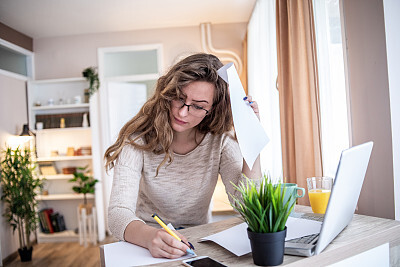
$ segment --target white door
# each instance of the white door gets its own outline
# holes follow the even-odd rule
[[[147,98],[147,89],[145,84],[130,83],[124,82],[109,82],[107,88],[108,86],[108,97],[109,139],[110,145],[115,142],[118,136],[120,130],[125,124],[127,122],[136,115],[145,102]]]
[[[108,133],[105,137],[104,143],[106,149],[115,142],[122,127],[131,119],[136,115],[147,99],[147,89],[145,84],[132,83],[126,82],[107,82],[107,105]],[[109,178],[104,180],[104,194],[106,207],[108,207],[112,185],[113,169],[108,172]]]

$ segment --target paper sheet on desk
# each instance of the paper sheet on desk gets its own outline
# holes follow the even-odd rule
[[[237,256],[241,256],[251,252],[250,242],[247,235],[247,223],[243,223],[218,233],[202,238],[201,237],[201,241],[212,241],[218,244],[231,252]],[[297,218],[289,217],[286,224],[287,228],[287,235],[285,240],[289,240],[300,237],[313,234],[319,233],[322,223],[318,221],[309,220]]]
[[[177,261],[193,257],[190,255],[186,255],[180,258],[176,259],[155,258],[150,254],[149,250],[145,248],[123,241],[113,243],[104,245],[104,255],[105,267],[137,266],[141,266],[145,265],[161,263],[171,261]]]
[[[240,149],[243,156],[248,166],[251,168],[260,152],[269,141],[269,139],[257,117],[252,109],[247,102],[242,100],[246,95],[235,67],[233,63],[229,63],[218,70],[219,76],[226,81],[229,85],[230,98],[234,125]]]

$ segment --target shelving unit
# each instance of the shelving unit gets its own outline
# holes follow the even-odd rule
[[[62,169],[82,167],[88,166],[90,170],[94,173],[93,166],[93,156],[85,154],[83,155],[71,155],[67,154],[68,149],[76,151],[80,148],[87,147],[92,147],[93,134],[91,127],[79,127],[82,125],[71,127],[66,123],[65,128],[61,128],[57,125],[47,123],[47,127],[55,127],[36,130],[36,143],[37,161],[40,169],[41,164],[49,164],[55,168],[56,174],[47,175],[43,173],[39,176],[45,181],[44,189],[48,191],[48,195],[39,195],[37,198],[39,205],[38,210],[45,208],[52,208],[54,212],[58,212],[63,215],[67,230],[62,232],[49,234],[43,233],[38,229],[38,242],[70,242],[79,240],[79,235],[75,232],[78,227],[77,208],[79,204],[83,202],[83,195],[75,193],[72,189],[74,184],[68,181],[74,176],[71,174],[64,174]],[[84,101],[84,89],[88,87],[87,81],[83,78],[70,78],[64,79],[33,81],[28,82],[28,91],[29,121],[32,129],[36,124],[36,118],[40,118],[40,115],[44,115],[57,118],[61,116],[73,114],[84,113],[90,114],[90,104],[76,101],[76,99]],[[88,201],[93,203],[98,196],[89,193],[87,196]],[[98,217],[97,220],[105,220]]]

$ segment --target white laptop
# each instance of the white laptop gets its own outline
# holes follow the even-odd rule
[[[356,208],[362,186],[373,146],[373,142],[369,142],[353,147],[343,151],[338,165],[331,194],[321,228],[320,233],[316,235],[285,241],[285,254],[303,256],[309,256],[316,255],[322,252],[330,243],[351,221]],[[302,216],[302,218],[307,218],[307,216]]]

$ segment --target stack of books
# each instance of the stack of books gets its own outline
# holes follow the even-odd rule
[[[50,233],[61,232],[65,230],[66,230],[65,222],[64,219],[63,215],[59,214],[58,212],[54,213],[52,208],[46,208],[44,209],[43,209],[38,212],[40,225],[40,228],[43,233]]]

